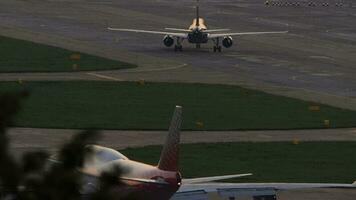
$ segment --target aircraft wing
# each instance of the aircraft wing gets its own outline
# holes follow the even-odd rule
[[[228,36],[232,36],[249,35],[254,35],[271,34],[284,34],[289,32],[287,31],[280,31],[276,32],[247,32],[231,33],[223,33],[213,34],[209,34],[208,38],[215,38]]]
[[[220,196],[225,198],[234,197],[247,197],[268,196],[272,196],[276,195],[276,192],[280,190],[310,189],[317,188],[349,188],[356,189],[356,181],[352,184],[333,184],[311,183],[212,183],[190,184],[185,184],[183,183],[181,187],[171,199],[172,200],[178,200],[182,199],[191,200],[208,200],[208,193],[217,192]]]
[[[174,31],[187,32],[191,32],[191,30],[187,29],[173,28],[164,28],[167,30]]]
[[[224,31],[228,31],[231,29],[210,29],[208,30],[203,30],[204,33],[221,32]],[[170,28],[164,28],[167,30],[173,31],[188,32],[188,33],[193,31],[189,29]]]
[[[202,31],[206,33],[219,32],[226,31],[230,31],[230,29],[210,29]]]
[[[190,191],[203,190],[207,192],[214,192],[218,190],[225,189],[262,189],[267,188],[277,190],[284,190],[301,189],[324,188],[355,188],[356,190],[356,183],[350,184],[332,184],[324,183],[326,184],[320,183],[203,183],[199,184],[190,184],[182,185],[180,189],[176,192],[186,192]]]
[[[172,32],[156,31],[143,30],[133,29],[125,29],[113,28],[109,27],[108,30],[115,31],[127,32],[144,33],[153,34],[164,35],[168,35],[176,37],[185,38],[187,38],[187,33],[178,33]]]

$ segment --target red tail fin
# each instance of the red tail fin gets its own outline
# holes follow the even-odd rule
[[[182,107],[180,106],[176,106],[171,122],[168,135],[164,146],[161,155],[160,160],[158,164],[158,168],[162,170],[169,171],[178,171],[179,150],[180,136],[180,131],[182,119],[181,114],[182,116]]]

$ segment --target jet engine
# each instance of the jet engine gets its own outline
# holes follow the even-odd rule
[[[230,48],[233,44],[233,40],[231,36],[226,36],[228,37],[224,37],[222,41],[223,46],[226,48]]]
[[[171,36],[167,35],[166,35],[163,40],[163,42],[166,47],[170,47],[174,44],[174,40]]]

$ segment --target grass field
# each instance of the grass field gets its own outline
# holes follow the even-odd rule
[[[356,179],[356,142],[313,142],[301,143],[297,145],[290,143],[270,142],[272,143],[228,143],[206,144],[196,144],[182,145],[181,154],[181,168],[183,177],[197,177],[221,175],[240,173],[253,173],[253,176],[231,180],[228,182],[310,182],[333,183],[353,183]],[[162,147],[158,146],[150,146],[148,147],[122,150],[121,152],[128,156],[130,159],[137,160],[156,165],[158,161]]]
[[[60,72],[77,71],[102,70],[128,68],[136,67],[134,65],[90,55],[71,51],[59,48],[35,43],[21,40],[4,37],[0,37],[0,72]]]
[[[26,88],[33,94],[24,102],[24,110],[20,113],[14,126],[31,127],[67,128],[134,129],[158,130],[167,129],[174,106],[178,104],[183,106],[184,119],[183,128],[189,130],[228,130],[269,129],[288,129],[321,128],[325,127],[325,119],[330,121],[329,127],[351,127],[356,125],[356,112],[331,107],[319,104],[320,111],[311,111],[309,106],[314,104],[294,99],[272,95],[257,91],[249,90],[233,86],[195,84],[153,83],[147,83],[143,85],[133,82],[111,82],[77,81],[75,82],[25,82],[21,84],[14,82],[0,82],[0,91],[14,91]]]

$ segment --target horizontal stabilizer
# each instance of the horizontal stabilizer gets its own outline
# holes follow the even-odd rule
[[[188,32],[188,33],[193,31],[189,29],[170,28],[164,28],[167,30],[173,31]],[[211,30],[203,30],[204,33],[221,32],[224,31],[228,31],[231,29],[213,29]]]
[[[145,183],[162,184],[169,184],[166,181],[162,180],[147,179],[137,178],[123,177],[119,177],[120,180],[127,181],[131,181]],[[101,176],[102,175],[101,171],[100,173],[97,168],[87,168],[82,169],[78,169],[78,171],[87,175],[88,176],[96,177],[97,178]]]
[[[210,30],[204,30],[205,33],[220,32],[225,31],[230,31],[230,29],[212,29]]]
[[[251,176],[253,174],[249,173],[247,174],[243,174],[227,175],[221,176],[205,177],[199,178],[185,179],[183,180],[183,184],[187,184],[204,183],[216,181],[230,179],[234,178],[238,178],[247,176]]]
[[[165,182],[167,181],[159,180],[150,179],[134,178],[120,177],[121,180],[131,181],[145,183],[160,184],[166,185],[170,183]]]
[[[164,28],[167,30],[174,31],[187,32],[191,32],[191,30],[187,29],[171,28]]]
[[[134,29],[126,29],[116,28],[108,27],[107,29],[111,31],[127,32],[142,33],[152,34],[163,35],[168,35],[182,38],[186,38],[187,36],[187,34],[185,33],[175,33],[171,32],[157,31],[144,30]]]

